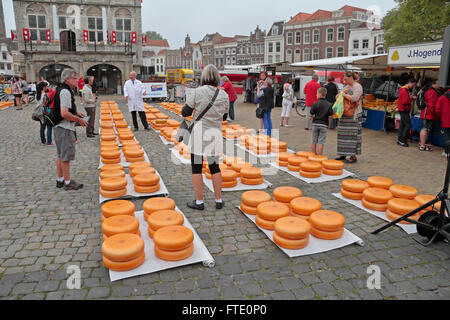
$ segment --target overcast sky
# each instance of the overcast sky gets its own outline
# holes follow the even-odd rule
[[[259,25],[262,30],[268,30],[274,21],[286,21],[301,11],[311,13],[318,9],[329,10],[336,10],[346,4],[366,9],[377,5],[382,16],[396,5],[394,0],[296,0],[220,0],[195,0],[191,1],[181,0],[143,0],[142,9],[142,31],[156,31],[168,40],[171,48],[178,48],[184,45],[186,34],[190,35],[191,41],[196,42],[202,39],[205,34],[218,32],[225,36],[233,36],[237,34],[247,35]],[[3,0],[7,33],[9,36],[11,28],[16,30],[12,6],[12,0]]]

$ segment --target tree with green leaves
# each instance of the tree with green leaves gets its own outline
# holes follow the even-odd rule
[[[163,36],[157,32],[153,31],[148,31],[144,33],[147,37],[148,40],[164,40]]]
[[[450,24],[450,5],[447,0],[394,0],[398,3],[397,7],[389,11],[383,19],[382,25],[385,30],[385,37],[386,47],[398,45],[442,40],[443,38],[445,27]]]

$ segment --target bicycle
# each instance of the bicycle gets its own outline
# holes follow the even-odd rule
[[[306,117],[306,110],[305,112],[306,107],[305,100],[303,99],[301,99],[296,102],[295,107],[296,113],[300,116],[304,118]]]

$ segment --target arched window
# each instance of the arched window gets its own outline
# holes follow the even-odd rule
[[[295,42],[296,44],[300,44],[301,42],[301,32],[296,32],[295,35]]]
[[[327,31],[327,42],[331,42],[334,41],[334,29],[332,28],[328,28]]]
[[[295,52],[295,62],[300,62],[301,60],[301,53],[300,49],[296,49]]]
[[[304,43],[306,44],[310,43],[310,32],[311,31],[307,30],[305,31],[304,32]]]
[[[292,32],[289,32],[287,35],[287,44],[292,44],[293,38],[293,36]]]
[[[337,57],[343,57],[344,55],[344,47],[338,47],[337,50]]]
[[[303,61],[309,61],[310,59],[310,50],[308,49],[304,49],[303,56]]]
[[[339,27],[338,30],[338,41],[344,41],[345,37],[345,28],[343,27]]]
[[[314,29],[313,32],[313,43],[319,43],[320,38],[319,36],[320,30],[318,29]]]
[[[333,56],[333,48],[331,47],[327,47],[326,50],[326,58],[332,58]]]

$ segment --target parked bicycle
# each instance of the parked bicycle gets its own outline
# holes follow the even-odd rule
[[[303,99],[297,100],[295,107],[296,113],[300,116],[304,118],[306,117],[306,107],[305,100]]]

